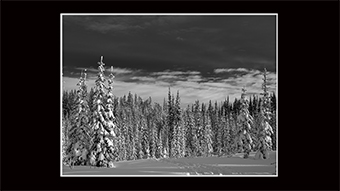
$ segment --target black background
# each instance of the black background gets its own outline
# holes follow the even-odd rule
[[[339,189],[339,115],[338,110],[339,88],[339,2],[244,2],[240,2],[1,2],[1,175],[1,189],[46,190],[124,190],[128,189],[149,190],[185,189],[190,190],[294,190]],[[207,177],[170,178],[158,177],[106,177],[96,178],[60,177],[60,39],[60,13],[190,13],[278,13],[278,53],[278,91],[279,173],[279,177],[223,177],[219,178]]]

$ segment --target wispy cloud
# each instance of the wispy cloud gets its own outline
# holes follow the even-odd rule
[[[203,80],[203,79],[201,75],[191,75],[187,77],[187,79],[188,81],[199,82]]]
[[[117,75],[122,74],[135,73],[140,71],[142,70],[134,70],[126,68],[122,68],[114,67],[113,68],[112,72]],[[85,69],[90,72],[99,72],[99,70],[94,68],[86,68],[81,67],[77,68],[74,69],[78,70],[85,70]],[[111,72],[111,67],[105,67],[105,71],[107,72]]]
[[[249,72],[249,70],[245,68],[221,68],[217,69],[214,69],[214,72],[217,73],[232,72]]]
[[[162,80],[171,83],[175,83],[178,81],[200,81],[202,80],[201,73],[198,71],[176,71],[164,70],[166,71],[156,72],[150,73],[150,77],[152,77],[157,80]]]
[[[240,98],[242,88],[246,87],[248,96],[255,94],[259,95],[262,91],[261,87],[263,82],[262,79],[263,77],[261,71],[255,70],[247,70],[247,72],[242,69],[235,69],[229,71],[242,71],[246,74],[229,77],[224,79],[220,78],[206,78],[201,75],[200,72],[194,71],[172,71],[168,70],[160,72],[155,72],[148,74],[142,73],[138,73],[142,75],[135,76],[129,75],[124,79],[120,78],[115,79],[114,88],[115,95],[119,97],[128,94],[128,92],[135,93],[145,99],[147,99],[150,95],[155,102],[162,103],[163,99],[167,96],[168,87],[171,87],[172,92],[180,91],[182,107],[192,103],[196,100],[206,103],[210,101],[224,101],[228,95],[231,100]],[[270,91],[276,91],[276,73],[272,72],[268,72],[267,78],[269,83],[268,87]],[[64,78],[62,79],[67,82],[63,84],[63,89],[72,89],[77,88],[75,84],[80,80],[76,78]],[[90,78],[87,82],[89,88],[95,86],[94,78]]]
[[[134,73],[139,71],[141,70],[133,70],[125,68],[113,68],[113,73],[117,74],[121,74]]]
[[[157,79],[153,77],[141,76],[134,76],[130,78],[133,80],[135,80],[145,82],[155,82]]]
[[[155,76],[160,75],[197,75],[201,73],[198,71],[178,71],[164,70],[166,71],[158,72],[154,72],[150,74],[153,75],[157,75]]]

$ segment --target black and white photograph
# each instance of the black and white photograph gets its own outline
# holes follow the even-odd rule
[[[150,177],[278,177],[278,13],[194,13],[165,13],[61,13],[60,18],[60,148],[60,177],[67,177]]]

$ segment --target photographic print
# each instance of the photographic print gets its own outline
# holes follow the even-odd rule
[[[136,176],[179,177],[245,177],[278,176],[278,93],[277,14],[229,14],[225,13],[215,14],[202,13],[192,14],[114,14],[79,14],[65,13],[60,15],[60,109],[60,177],[113,176],[132,177]]]

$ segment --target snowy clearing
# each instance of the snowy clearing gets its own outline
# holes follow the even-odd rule
[[[114,163],[115,168],[103,168],[83,166],[76,166],[72,169],[66,166],[63,166],[62,176],[139,176],[143,175],[148,176],[177,176],[200,175],[210,176],[213,175],[217,176],[224,175],[276,175],[276,152],[271,151],[270,154],[270,158],[266,160],[255,160],[253,151],[248,159],[245,159],[238,157],[243,154],[236,154],[231,157],[218,157],[214,156],[210,157],[186,158],[170,159],[145,159],[133,161],[122,161]]]

